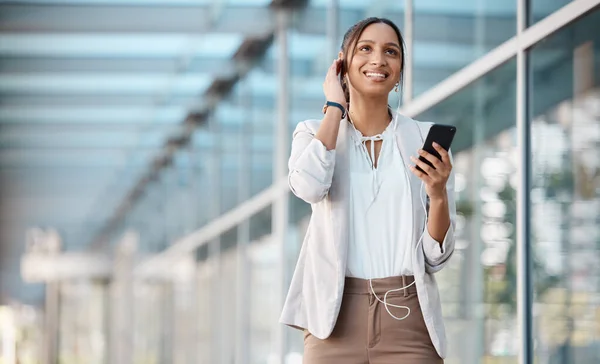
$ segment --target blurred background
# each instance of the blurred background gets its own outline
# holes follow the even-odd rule
[[[600,0],[271,0],[0,0],[0,364],[302,363],[302,333],[277,323],[308,221],[311,207],[291,195],[287,187],[287,161],[292,130],[300,120],[319,117],[323,103],[322,82],[348,27],[368,16],[386,16],[400,26],[406,39],[407,61],[403,91],[390,96],[390,104],[415,119],[457,125],[458,133],[453,146],[459,214],[456,251],[449,267],[437,274],[449,340],[449,363],[518,363],[517,276],[526,273],[533,283],[532,325],[535,363],[600,363]],[[525,157],[531,171],[527,221],[516,222],[519,160],[517,121],[522,114],[530,132],[531,150]],[[532,271],[522,271],[517,264],[516,223],[528,224]],[[519,52],[525,55],[526,63],[516,62]]]

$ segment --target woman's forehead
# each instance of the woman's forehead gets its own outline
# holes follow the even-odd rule
[[[398,37],[396,33],[392,27],[387,24],[383,23],[375,23],[371,24],[365,28],[360,36],[357,41],[359,42],[364,41],[368,41],[378,43],[387,43],[391,42],[398,43],[399,41]]]

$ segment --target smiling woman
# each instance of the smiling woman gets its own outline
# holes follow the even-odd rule
[[[402,36],[395,23],[383,18],[368,18],[352,26],[344,37],[339,57],[330,66],[323,86],[326,100],[323,120],[307,120],[298,124],[294,134],[289,162],[289,186],[296,196],[311,204],[312,215],[280,321],[304,332],[304,362],[313,364],[326,363],[363,364],[396,362],[441,363],[446,354],[446,342],[437,287],[433,274],[446,265],[454,249],[454,176],[449,152],[437,146],[441,159],[420,150],[431,124],[415,121],[392,110],[388,105],[389,93],[401,84],[405,56]],[[411,155],[420,154],[432,163],[431,168]],[[416,171],[415,166],[423,168],[424,172]]]
[[[340,54],[341,63],[340,70],[340,77],[346,100],[350,102],[350,91],[346,75],[357,83],[353,88],[369,94],[369,83],[361,83],[361,73],[371,81],[382,87],[389,87],[390,83],[398,87],[402,79],[401,74],[403,70],[404,62],[403,39],[399,29],[394,23],[386,19],[374,18],[369,18],[351,27],[344,37]],[[376,58],[380,55],[387,59],[387,67],[374,67],[368,63],[373,54]]]

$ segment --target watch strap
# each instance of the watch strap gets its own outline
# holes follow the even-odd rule
[[[340,103],[330,101],[326,101],[326,102],[323,108],[323,113],[325,113],[328,107],[335,107],[341,110],[342,112],[342,118],[343,120],[346,116],[346,110],[343,105],[339,104]]]

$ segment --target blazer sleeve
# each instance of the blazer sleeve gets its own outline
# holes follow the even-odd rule
[[[455,177],[454,170],[453,168],[447,182],[447,188],[448,202],[450,221],[450,225],[441,244],[430,235],[426,225],[423,237],[423,248],[425,259],[425,268],[427,273],[434,273],[440,271],[448,262],[454,251],[455,243],[455,235],[454,231],[456,222],[455,182]],[[451,152],[449,153],[452,164],[453,160]]]
[[[307,202],[313,204],[322,201],[328,193],[331,186],[335,162],[335,150],[327,150],[324,144],[319,140],[315,138],[316,131],[308,125],[312,121],[305,121],[298,124],[293,134],[291,153],[288,164],[289,171],[288,178],[289,187],[294,195]],[[311,123],[317,123],[315,120]]]

